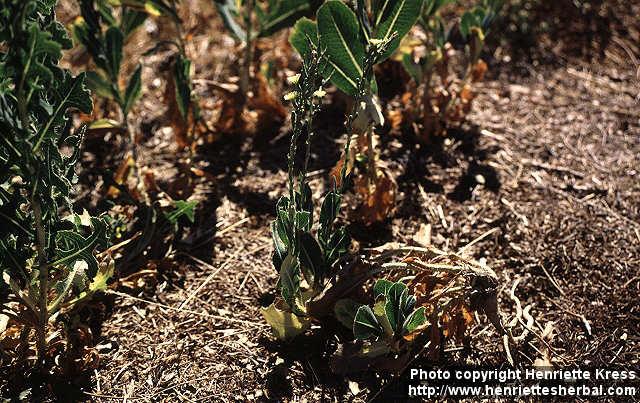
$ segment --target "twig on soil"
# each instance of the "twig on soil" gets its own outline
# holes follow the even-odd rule
[[[185,309],[176,308],[165,304],[155,302],[132,296],[128,294],[112,290],[106,290],[105,293],[115,295],[151,305],[157,306],[163,308],[179,312],[182,312],[203,317],[225,321],[245,324],[245,325],[257,327],[267,327],[270,325],[250,321],[226,317],[217,315],[213,315],[201,312]]]
[[[560,288],[556,281],[546,269],[543,264],[538,265],[540,266],[547,277],[550,281],[553,286],[564,296],[566,296],[565,292]]]
[[[188,257],[199,264],[212,269],[216,269],[212,273],[208,275],[206,279],[183,301],[177,309],[181,309],[189,303],[202,289],[207,284],[223,269],[227,267],[231,261],[237,257],[240,251],[238,250],[231,256],[221,265],[217,269],[213,266],[191,255],[186,254],[184,255]]]

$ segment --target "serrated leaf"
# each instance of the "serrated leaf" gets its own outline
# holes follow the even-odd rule
[[[87,114],[91,112],[93,108],[93,104],[89,92],[84,84],[85,74],[83,72],[74,78],[69,74],[65,74],[61,84],[50,90],[54,95],[54,108],[49,118],[37,134],[37,140],[34,145],[33,150],[34,152],[38,151],[45,139],[56,134],[54,132],[58,125],[61,125],[66,112],[70,108],[75,108]]]
[[[320,7],[317,13],[317,20],[320,48],[325,50],[334,71],[330,72],[332,83],[344,92],[350,95],[355,95],[357,91],[357,82],[363,76],[362,66],[364,61],[365,49],[360,33],[358,21],[353,11],[340,0],[329,0]]]
[[[129,82],[126,89],[122,107],[125,116],[128,114],[134,104],[141,94],[141,77],[142,65],[138,65],[138,66],[134,73],[129,80]]]
[[[92,230],[91,234],[86,237],[77,232],[68,230],[60,231],[56,234],[56,249],[57,253],[54,261],[50,266],[55,267],[61,265],[72,267],[77,261],[85,261],[88,267],[88,276],[92,277],[96,274],[98,267],[94,254],[96,247],[106,245],[106,224],[103,220],[96,218],[91,218]]]
[[[358,309],[354,319],[353,328],[354,337],[361,340],[365,340],[370,338],[379,336],[383,333],[383,329],[377,319],[373,311],[369,306],[363,305]]]

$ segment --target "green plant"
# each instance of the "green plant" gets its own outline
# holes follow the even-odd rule
[[[356,84],[363,78],[366,49],[372,44],[386,43],[386,50],[373,60],[374,65],[380,63],[389,57],[399,45],[401,40],[416,22],[424,0],[389,1],[381,2],[358,0],[354,11],[340,0],[328,0],[317,10],[316,21],[305,18],[300,19],[295,25],[290,37],[290,42],[304,58],[309,50],[309,40],[317,46],[326,50],[326,62],[322,69],[322,74],[347,95],[356,96],[358,89]],[[374,126],[383,124],[384,120],[376,95],[377,85],[372,74],[363,97],[356,102],[357,113],[348,128],[349,134],[357,135],[356,149],[360,154],[354,153],[337,167],[336,178],[339,182],[345,171],[351,172],[358,161],[368,177],[364,180],[356,179],[356,191],[362,200],[356,214],[368,224],[382,220],[387,217],[395,203],[395,185],[388,175],[381,171],[378,166],[375,144]]]
[[[244,97],[249,90],[250,71],[252,63],[254,42],[257,38],[270,36],[282,29],[292,26],[300,17],[313,13],[323,0],[270,0],[266,2],[258,2],[254,0],[213,0],[227,30],[235,39],[245,44],[245,54],[240,76],[240,90]]]
[[[273,265],[279,273],[278,287],[280,294],[273,304],[262,311],[265,318],[279,338],[289,338],[305,330],[311,322],[332,314],[335,302],[367,277],[340,273],[339,263],[347,252],[350,242],[345,228],[335,224],[341,206],[342,194],[346,188],[348,171],[342,170],[341,183],[326,194],[321,206],[317,229],[314,236],[314,205],[311,191],[306,178],[313,136],[313,118],[318,108],[318,98],[325,94],[321,87],[331,76],[321,81],[321,74],[328,64],[327,54],[317,46],[312,37],[308,37],[305,47],[302,71],[294,80],[296,89],[285,97],[293,101],[292,120],[293,133],[288,154],[288,181],[289,195],[281,197],[276,206],[276,218],[271,225],[274,244]],[[352,126],[358,114],[358,105],[369,95],[374,63],[388,50],[392,38],[368,45],[362,61],[363,75],[356,79],[355,104],[346,121],[347,134],[351,132]],[[304,162],[296,184],[295,163],[298,138],[307,132]],[[345,144],[345,157],[350,153],[350,133]]]
[[[114,3],[106,0],[80,0],[81,18],[76,19],[73,25],[74,37],[88,50],[97,70],[87,72],[88,84],[97,95],[115,102],[119,108],[120,116],[119,123],[128,135],[131,164],[142,195],[147,198],[144,183],[139,177],[136,137],[134,130],[130,127],[129,118],[130,111],[141,94],[142,86],[142,65],[138,64],[133,73],[128,77],[122,77],[122,69],[125,43],[150,15],[156,16],[165,15],[173,22],[178,33],[177,40],[168,42],[178,48],[178,54],[174,61],[171,74],[172,98],[175,102],[175,107],[179,113],[182,127],[192,124],[197,119],[198,111],[192,101],[190,74],[191,63],[186,54],[181,22],[178,16],[175,0],[167,2],[159,0],[148,1],[136,0],[127,0]],[[95,127],[115,126],[107,120],[102,120],[95,123]],[[117,4],[120,10],[117,14],[112,4]],[[156,45],[150,52],[158,48]],[[119,85],[124,81],[126,85]]]
[[[38,360],[42,362],[45,358],[48,325],[57,315],[105,286],[113,266],[96,260],[95,249],[107,247],[106,224],[103,219],[73,213],[71,195],[84,129],[73,132],[68,114],[75,109],[89,114],[92,109],[91,97],[84,84],[85,74],[74,76],[58,65],[62,49],[71,48],[71,43],[64,29],[54,18],[54,1],[18,0],[0,0],[0,144],[0,269],[2,276],[0,287],[6,289],[0,310],[10,318],[24,325],[23,336],[28,337],[31,330],[35,329]]]
[[[440,14],[441,9],[454,0],[426,0],[422,9],[418,23],[426,35],[426,40],[421,43],[420,51],[408,50],[402,56],[402,63],[406,70],[418,84],[422,86],[421,107],[423,130],[424,135],[440,134],[447,122],[461,121],[469,111],[474,97],[471,84],[481,80],[487,67],[480,57],[490,27],[502,5],[503,0],[480,0],[477,5],[463,13],[459,21],[458,30],[465,44],[465,55],[462,59],[454,57],[455,53],[450,43],[451,26],[447,27],[443,18]],[[462,79],[451,78],[453,68],[456,62],[462,64]]]
[[[373,291],[375,304],[372,309],[369,305],[360,305],[350,300],[342,300],[335,306],[336,317],[347,327],[352,329],[355,339],[368,341],[374,346],[370,349],[380,354],[386,354],[390,352],[399,352],[405,349],[404,344],[412,339],[412,334],[426,324],[425,307],[415,308],[416,302],[416,297],[409,294],[407,286],[401,282],[396,282],[380,279],[374,284]]]

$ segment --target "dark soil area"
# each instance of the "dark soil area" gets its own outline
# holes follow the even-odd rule
[[[411,242],[421,225],[430,225],[432,244],[444,250],[457,250],[489,231],[495,231],[472,247],[474,258],[485,260],[501,279],[499,300],[504,322],[509,322],[517,310],[513,294],[523,308],[529,307],[537,332],[510,350],[513,360],[524,366],[546,355],[555,366],[640,367],[640,110],[640,3],[595,1],[580,9],[572,1],[531,3],[529,29],[516,28],[506,19],[492,33],[497,37],[485,55],[490,69],[466,123],[426,146],[407,137],[381,133],[382,159],[387,162],[399,186],[399,201],[394,214],[387,221],[370,229],[353,224],[349,231],[362,248],[391,242]],[[277,274],[271,263],[270,221],[274,218],[275,202],[286,191],[287,124],[283,128],[250,136],[229,135],[200,146],[190,163],[207,173],[195,180],[194,197],[200,200],[195,223],[172,254],[176,263],[137,268],[110,290],[102,304],[105,312],[93,335],[101,359],[98,368],[80,378],[76,398],[99,401],[122,400],[163,401],[251,401],[268,399],[290,401],[389,401],[402,382],[391,377],[357,374],[347,378],[332,375],[327,358],[336,347],[334,338],[317,327],[293,344],[277,343],[259,312],[261,304],[273,297]],[[141,102],[142,164],[155,172],[157,183],[171,194],[182,185],[175,177],[189,169],[177,163],[171,132],[164,129],[163,111],[154,108],[161,89],[150,86]],[[188,20],[195,28],[191,46],[198,80],[222,82],[235,73],[227,70],[232,44],[221,35],[210,35],[219,23],[210,8],[203,6],[199,16]],[[450,344],[436,363],[423,357],[412,365],[508,365],[501,337],[483,317],[468,331],[469,337],[462,345]],[[326,190],[329,172],[341,151],[342,108],[333,105],[322,112],[320,134],[312,161],[312,187],[318,195]],[[89,172],[83,172],[84,203],[92,208],[92,195],[101,192]],[[162,62],[161,55],[145,60],[149,83]],[[203,98],[220,96],[205,83],[198,90]],[[86,154],[101,163],[100,150],[87,147]],[[178,160],[188,165],[186,152]],[[202,2],[193,1],[192,11]]]

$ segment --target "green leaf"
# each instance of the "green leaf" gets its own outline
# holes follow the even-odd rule
[[[259,37],[269,36],[282,29],[290,26],[301,17],[311,11],[311,2],[308,0],[276,0],[273,5],[270,5],[268,14],[262,18]]]
[[[296,22],[289,37],[289,42],[292,46],[300,55],[304,59],[308,58],[311,51],[310,42],[317,46],[318,46],[318,31],[317,24],[313,21],[305,17],[303,17]]]
[[[38,133],[36,141],[33,148],[34,152],[38,151],[44,140],[52,136],[56,135],[55,130],[57,126],[62,125],[66,111],[70,108],[75,108],[87,114],[91,112],[93,108],[93,104],[89,92],[84,84],[85,73],[81,73],[76,78],[67,73],[62,80],[61,84],[51,89],[51,91],[54,95],[53,104],[54,108],[48,120],[42,127]]]
[[[191,103],[191,86],[190,77],[191,61],[188,59],[180,55],[176,60],[174,68],[175,95],[178,108],[183,119],[187,122]]]
[[[86,277],[82,272],[84,271],[80,264],[76,263],[71,271],[67,274],[65,278],[59,281],[54,284],[53,288],[56,292],[56,299],[48,305],[47,309],[50,314],[55,312],[60,304],[67,295],[72,285],[76,280],[77,277]]]
[[[320,246],[314,237],[306,231],[300,235],[300,263],[307,282],[312,286],[314,286],[321,282],[324,277],[325,269],[323,255]]]
[[[87,262],[88,270],[88,276],[93,277],[96,273],[99,267],[93,253],[97,246],[106,246],[106,224],[103,220],[91,217],[92,233],[86,237],[75,231],[66,230],[60,231],[56,234],[56,247],[57,253],[54,262],[50,265],[54,267],[62,265],[72,268],[76,262],[81,261]]]
[[[294,314],[305,315],[299,303],[301,298],[300,285],[299,262],[296,256],[290,253],[289,253],[282,263],[280,270],[280,277],[281,293],[282,297],[291,309]]]
[[[186,216],[188,220],[192,223],[194,222],[194,218],[195,208],[199,202],[195,200],[191,201],[175,200],[174,203],[174,210],[165,214],[165,216],[170,223],[176,225],[180,217]]]
[[[390,56],[399,45],[401,40],[408,32],[416,22],[421,12],[424,0],[385,0],[375,16],[374,33],[373,38],[384,41],[388,40],[395,34],[396,36],[390,44],[388,48],[378,61],[384,60]]]
[[[414,62],[412,55],[408,53],[402,54],[402,64],[405,70],[414,80],[418,84],[422,82],[423,75],[422,68],[420,64]]]
[[[120,28],[125,38],[127,38],[140,27],[144,23],[148,16],[148,14],[140,11],[130,9],[125,7],[122,11],[122,16],[120,20]]]
[[[403,324],[403,335],[412,333],[414,331],[419,327],[426,323],[425,307],[420,307],[412,312],[406,319]]]
[[[114,99],[118,98],[119,94],[114,94],[113,87],[109,81],[104,78],[98,73],[94,71],[87,71],[86,74],[86,82],[88,87],[97,95],[102,98],[110,99]]]
[[[362,68],[365,54],[365,47],[360,36],[359,26],[356,15],[341,0],[329,0],[320,7],[317,14],[317,19],[320,48],[325,50],[334,71],[330,73],[332,82],[341,90],[350,95],[355,95],[357,91],[357,83],[363,74]]]
[[[221,18],[226,29],[238,40],[244,43],[247,43],[246,31],[237,23],[235,19],[239,14],[236,5],[236,0],[213,0],[217,10]]]
[[[336,302],[334,306],[334,312],[336,319],[348,329],[353,329],[353,327],[357,311],[363,304],[357,302],[351,299],[341,299]]]
[[[353,327],[353,331],[355,339],[365,340],[374,337],[378,337],[383,333],[383,329],[376,317],[373,311],[369,306],[364,305],[359,307],[355,316]]]
[[[124,39],[123,34],[118,27],[113,26],[108,28],[105,35],[105,48],[109,71],[112,80],[117,82],[119,76],[123,53],[123,43]]]
[[[274,302],[268,308],[261,307],[260,311],[267,323],[270,325],[274,335],[281,340],[289,340],[302,333],[309,328],[311,323],[308,318],[298,316],[293,313],[278,309],[278,308]]]
[[[393,284],[387,291],[385,298],[385,313],[391,327],[394,332],[400,332],[405,319],[405,315],[402,304],[404,298],[406,298],[408,291],[406,285],[400,282]]]
[[[319,221],[320,227],[319,232],[321,240],[327,238],[334,223],[339,213],[341,205],[341,194],[331,191],[326,194],[321,207]]]
[[[380,279],[375,282],[373,290],[374,292],[374,300],[376,300],[381,296],[386,296],[387,293],[394,283],[390,281],[384,279]]]
[[[304,231],[310,231],[312,224],[311,217],[311,213],[307,211],[296,211],[295,216],[295,226],[297,230]]]
[[[335,230],[330,236],[328,241],[326,245],[322,245],[326,263],[328,267],[332,267],[347,251],[350,244],[350,238],[345,229],[343,227]]]
[[[124,104],[122,106],[123,112],[125,116],[128,114],[136,100],[140,97],[141,93],[141,77],[142,65],[138,65],[138,66],[134,73],[130,79],[125,92]]]
[[[287,245],[288,241],[286,238],[286,234],[282,234],[278,226],[278,220],[273,220],[271,223],[271,230],[272,238],[274,245],[274,252],[272,257],[272,261],[274,266],[278,271],[281,266],[283,261],[288,253],[287,249]]]

